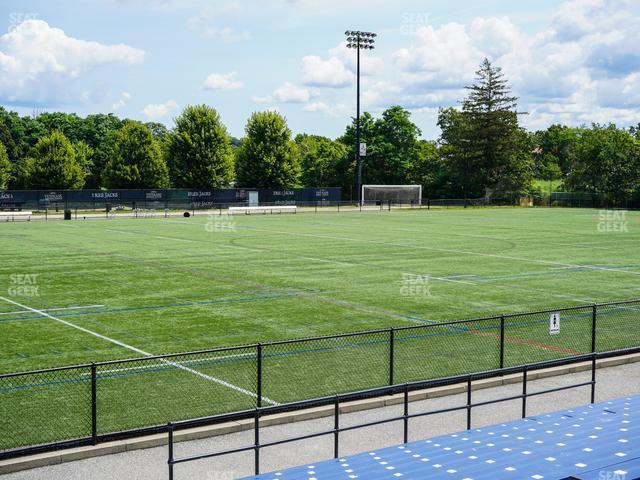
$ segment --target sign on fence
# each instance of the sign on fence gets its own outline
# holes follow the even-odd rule
[[[560,314],[558,313],[553,313],[550,315],[549,328],[549,333],[552,335],[561,333],[560,332]]]

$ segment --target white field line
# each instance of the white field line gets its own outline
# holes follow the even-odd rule
[[[312,261],[324,263],[329,263],[344,266],[359,266],[358,264],[354,263],[307,256],[296,256],[299,258]],[[194,240],[182,239],[173,237],[157,236],[148,233],[138,232],[122,232],[114,230],[107,230],[107,231],[119,233],[137,234],[137,235],[153,237],[158,239],[173,240],[194,243],[198,243]],[[246,250],[261,253],[269,252],[268,250],[260,249],[239,245],[233,245],[214,243],[216,247],[239,250]],[[175,222],[172,223],[190,223],[188,222]],[[200,242],[204,244],[204,241]]]
[[[255,354],[234,354],[232,355],[225,355],[213,357],[209,357],[193,359],[189,360],[181,360],[180,364],[188,364],[204,362],[209,361],[213,361],[229,359],[242,357],[246,357],[255,358]],[[157,368],[159,366],[156,364],[152,365],[148,365],[132,367],[127,367],[117,368],[106,370],[100,370],[99,373],[118,373],[130,371],[136,371],[140,370]],[[82,376],[86,376],[90,375],[90,373],[81,373]]]
[[[192,243],[196,243],[192,240],[179,238],[174,237],[156,236],[155,237],[155,238],[164,240],[177,241],[187,242]]]
[[[59,308],[43,309],[42,312],[52,312],[74,310],[82,309],[97,308],[101,308],[105,305],[88,305],[86,306],[79,306]],[[21,311],[4,312],[0,313],[0,315],[9,315],[27,313],[33,313],[29,310],[19,310]]]
[[[473,285],[477,285],[477,283],[469,281],[466,281],[449,278],[430,276],[429,275],[429,279],[437,280],[447,282],[457,283],[464,284]]]
[[[1,296],[0,299],[16,306],[41,315],[57,322],[101,339],[132,351],[146,357],[151,357],[155,355],[138,348],[119,341],[53,316],[45,312],[14,301]],[[217,378],[202,373],[173,361],[165,359],[159,359],[159,361],[195,375],[199,377],[213,382],[244,394],[256,398],[258,397],[255,393],[238,386]],[[278,403],[264,396],[261,398],[266,402],[272,405],[277,405]]]
[[[118,233],[132,235],[136,233],[132,232],[124,231],[121,230],[105,229],[105,231],[113,233]]]
[[[486,253],[463,250],[428,247],[420,245],[408,245],[400,243],[385,242],[369,240],[355,239],[348,237],[343,237],[328,235],[320,235],[316,234],[278,231],[269,229],[263,229],[252,227],[243,227],[250,230],[254,230],[287,235],[328,239],[354,242],[405,248],[413,248],[447,253],[496,258],[531,263],[549,265],[561,266],[573,268],[587,268],[591,270],[604,271],[628,274],[640,276],[640,272],[612,268],[600,267],[593,265],[580,265],[553,261]]]
[[[447,282],[467,284],[477,286],[477,282],[459,280],[455,280],[460,277],[475,277],[478,275],[460,275],[448,277],[429,277],[434,280]],[[286,233],[293,235],[306,236],[321,238],[339,239],[356,242],[360,242],[360,240],[354,239],[347,237],[336,237],[324,235],[295,233],[291,232]],[[216,244],[216,246],[223,248],[230,248],[243,249],[257,251],[264,253],[264,250],[258,250],[247,247],[234,245]],[[554,296],[584,303],[589,303],[591,300],[569,296],[556,294],[551,294]],[[283,234],[284,232],[276,230],[255,228],[253,227],[247,227],[245,229],[261,231],[278,234]],[[368,242],[372,243],[406,247],[425,248],[429,249],[429,247],[422,247],[411,245],[392,244],[384,242]],[[299,257],[311,260],[320,260],[329,263],[335,263],[342,264],[347,262],[339,262],[334,260],[313,258],[314,257]],[[194,223],[180,220],[169,220],[166,222],[194,225]],[[335,224],[330,222],[322,222],[326,225],[331,226],[335,226]],[[571,265],[559,268],[576,268]],[[358,266],[358,264],[352,264],[352,266]],[[146,234],[139,233],[141,236]],[[589,267],[580,266],[584,268]],[[469,278],[471,281],[473,278]]]

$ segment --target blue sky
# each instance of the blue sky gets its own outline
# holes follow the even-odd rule
[[[231,134],[241,137],[247,117],[255,110],[276,109],[287,117],[291,130],[337,137],[355,112],[354,52],[344,47],[344,31],[351,28],[378,32],[376,50],[363,54],[363,108],[375,114],[396,103],[410,109],[425,138],[434,139],[438,134],[436,120],[438,107],[457,105],[480,62],[487,56],[504,70],[527,115],[522,122],[533,130],[557,122],[571,124],[612,122],[625,126],[640,123],[640,1],[628,0],[447,1],[311,0],[254,0],[219,2],[196,0],[60,0],[56,1],[0,0],[0,104],[23,113],[62,110],[81,114],[114,112],[120,116],[173,124],[172,120],[187,104],[206,103],[218,109]]]

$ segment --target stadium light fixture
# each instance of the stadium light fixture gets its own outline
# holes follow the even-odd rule
[[[347,48],[356,50],[357,54],[357,94],[356,137],[356,190],[358,198],[358,203],[362,206],[362,196],[361,192],[362,180],[362,154],[364,149],[361,149],[360,134],[360,50],[373,50],[377,34],[372,32],[346,30],[345,34],[347,42]]]

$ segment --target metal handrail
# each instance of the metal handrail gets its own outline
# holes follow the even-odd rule
[[[174,451],[174,432],[186,423],[184,422],[167,422],[169,480],[174,480],[175,472],[175,465],[242,452],[254,451],[254,470],[256,475],[260,475],[260,449],[330,435],[334,435],[334,458],[339,458],[339,434],[341,433],[399,421],[403,421],[403,444],[408,442],[409,419],[417,418],[463,410],[467,410],[467,430],[471,429],[471,413],[474,408],[515,400],[522,400],[522,418],[526,417],[527,398],[531,397],[589,386],[591,390],[591,403],[595,402],[597,359],[640,352],[640,348],[617,351],[615,355],[593,353],[565,360],[564,364],[574,364],[590,360],[591,380],[531,392],[527,391],[529,371],[557,366],[557,361],[538,362],[533,364],[489,371],[478,374],[467,374],[448,378],[453,383],[466,383],[467,400],[466,404],[418,413],[409,414],[409,390],[429,382],[414,382],[377,389],[358,392],[362,395],[375,391],[381,394],[394,392],[400,389],[403,393],[404,414],[344,427],[339,427],[340,403],[348,399],[349,394],[336,395],[332,397],[334,408],[334,428],[312,433],[264,443],[260,443],[260,418],[274,411],[275,407],[259,407],[253,410],[254,426],[254,445],[176,458]],[[472,403],[473,380],[501,376],[511,373],[522,373],[523,393]],[[319,399],[292,403],[285,406],[295,409],[307,408],[319,400]]]

